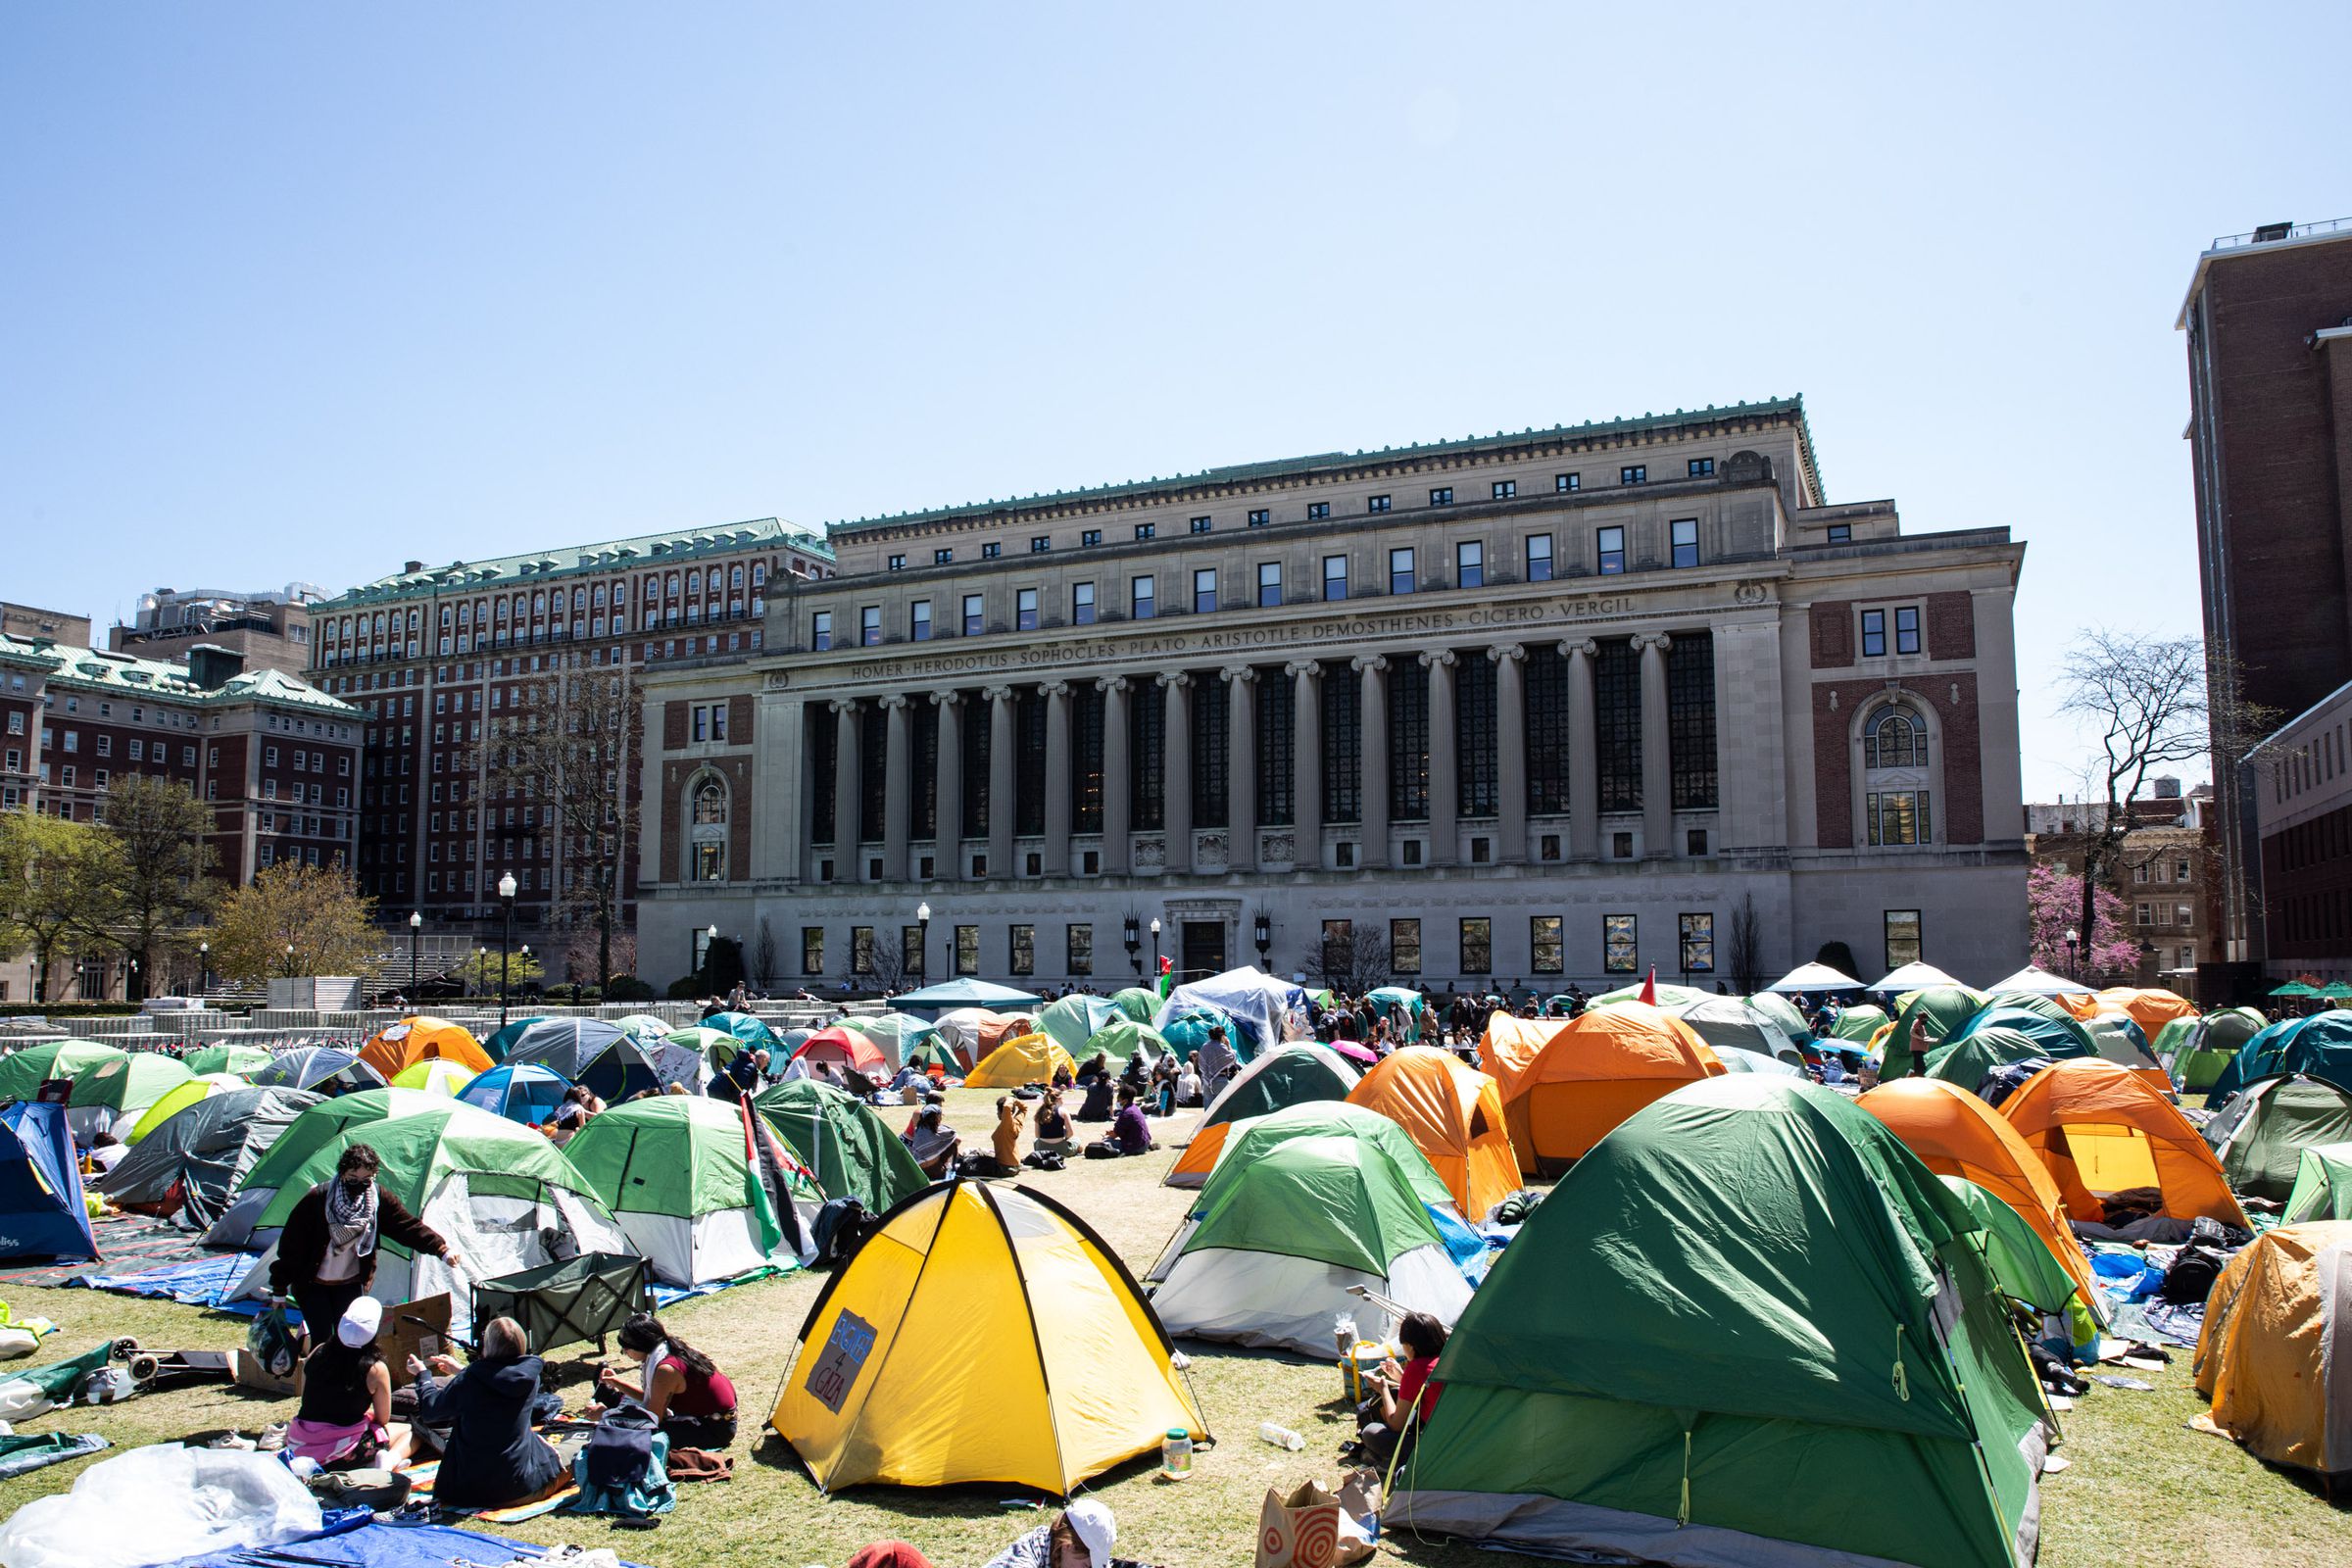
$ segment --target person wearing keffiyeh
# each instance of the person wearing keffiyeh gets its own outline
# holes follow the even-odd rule
[[[412,1213],[376,1181],[381,1159],[369,1145],[354,1142],[340,1155],[335,1179],[316,1186],[294,1205],[283,1228],[270,1274],[270,1291],[274,1299],[292,1298],[307,1325],[318,1325],[318,1334],[331,1333],[353,1301],[370,1290],[381,1241],[388,1240],[416,1253],[439,1256],[453,1271],[461,1271],[462,1259],[446,1240]]]

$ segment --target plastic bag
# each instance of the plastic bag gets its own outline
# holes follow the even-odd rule
[[[292,1378],[299,1359],[296,1337],[282,1305],[273,1303],[257,1316],[248,1332],[248,1348],[262,1367],[270,1376],[279,1379]]]
[[[127,1568],[203,1553],[283,1543],[321,1529],[320,1505],[274,1455],[166,1445],[139,1448],[89,1467],[67,1494],[42,1497],[23,1505],[0,1531],[0,1563],[7,1568]]]

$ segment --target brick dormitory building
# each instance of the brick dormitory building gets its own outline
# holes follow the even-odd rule
[[[833,525],[828,567],[770,587],[758,635],[712,659],[647,665],[638,970],[660,984],[693,968],[708,929],[740,939],[770,986],[858,978],[895,949],[912,972],[1116,985],[1149,964],[1152,939],[1186,971],[1257,961],[1308,973],[1333,947],[1373,937],[1391,973],[1437,986],[1613,984],[1649,968],[1700,982],[1777,972],[1840,940],[1866,970],[1920,956],[1981,983],[2024,961],[2026,879],[2011,607],[2024,550],[2001,526],[1906,534],[1891,501],[1829,503],[1801,403],[1788,400],[1296,460]],[[401,668],[449,666],[410,646]]]

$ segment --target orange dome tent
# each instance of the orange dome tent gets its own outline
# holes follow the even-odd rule
[[[793,1054],[793,1058],[807,1061],[811,1067],[820,1063],[831,1062],[868,1076],[889,1076],[888,1060],[880,1046],[866,1036],[839,1026],[833,1026],[812,1033]]]
[[[1481,1219],[1519,1185],[1519,1162],[1508,1134],[1499,1088],[1492,1077],[1467,1066],[1448,1052],[1427,1047],[1400,1049],[1369,1069],[1348,1096],[1348,1102],[1376,1111],[1400,1125],[1448,1188],[1461,1214],[1474,1223]]]
[[[1489,1016],[1479,1047],[1480,1065],[1500,1084],[1524,1069],[1550,1041],[1568,1029],[1575,1020],[1557,1017],[1520,1018],[1498,1009]]]
[[[1642,1003],[1626,1003],[1591,1010],[1557,1028],[1532,1057],[1522,1057],[1523,1041],[1511,1038],[1494,1059],[1509,1138],[1524,1173],[1557,1175],[1625,1120],[1681,1085],[1726,1072],[1715,1053],[1684,1022]]]
[[[1936,1174],[1967,1179],[2012,1207],[2042,1242],[2081,1290],[2084,1306],[2097,1310],[2101,1301],[2089,1260],[2069,1227],[2064,1197],[2035,1152],[2000,1113],[1978,1097],[1945,1080],[1916,1077],[1886,1082],[1858,1097],[1857,1105],[1876,1116]]]
[[[496,1065],[468,1030],[453,1022],[426,1015],[412,1015],[389,1024],[367,1041],[360,1054],[360,1061],[373,1069],[387,1083],[403,1071],[421,1061],[450,1060],[478,1075]]]
[[[2195,1005],[2168,989],[2152,988],[2112,987],[2098,992],[2093,999],[2097,1010],[2123,1011],[2137,1024],[2150,1041],[2154,1041],[2167,1023],[2179,1018],[2195,1019],[2199,1014]]]
[[[2033,1076],[2001,1105],[2001,1111],[2053,1177],[2073,1219],[2099,1221],[2105,1216],[2098,1195],[2149,1187],[2161,1193],[2162,1213],[2184,1219],[2207,1217],[2243,1229],[2251,1228],[2209,1146],[2183,1116],[2138,1073],[2101,1057],[2068,1058]]]

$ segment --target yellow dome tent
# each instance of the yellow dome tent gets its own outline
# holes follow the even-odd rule
[[[798,1350],[769,1421],[826,1492],[867,1483],[937,1487],[978,1482],[1023,1486],[1065,1497],[1087,1478],[1156,1447],[1170,1428],[1203,1434],[1204,1422],[1171,1362],[1172,1346],[1159,1320],[1115,1253],[1077,1215],[1031,1190],[953,1180],[928,1188],[900,1203],[818,1297],[802,1328]]]
[[[1009,1089],[1032,1083],[1049,1083],[1058,1069],[1067,1068],[1074,1077],[1077,1067],[1067,1051],[1042,1033],[1029,1033],[1005,1041],[980,1060],[963,1082],[966,1088]]]
[[[2191,1426],[2233,1439],[2263,1460],[2331,1475],[2352,1471],[2352,1434],[2344,1412],[2352,1410],[2351,1370],[2341,1364],[2342,1324],[2352,1311],[2352,1223],[2320,1221],[2272,1229],[2230,1258],[2212,1290],[2193,1361],[2195,1389],[2212,1400],[2210,1412],[2192,1419]]]

